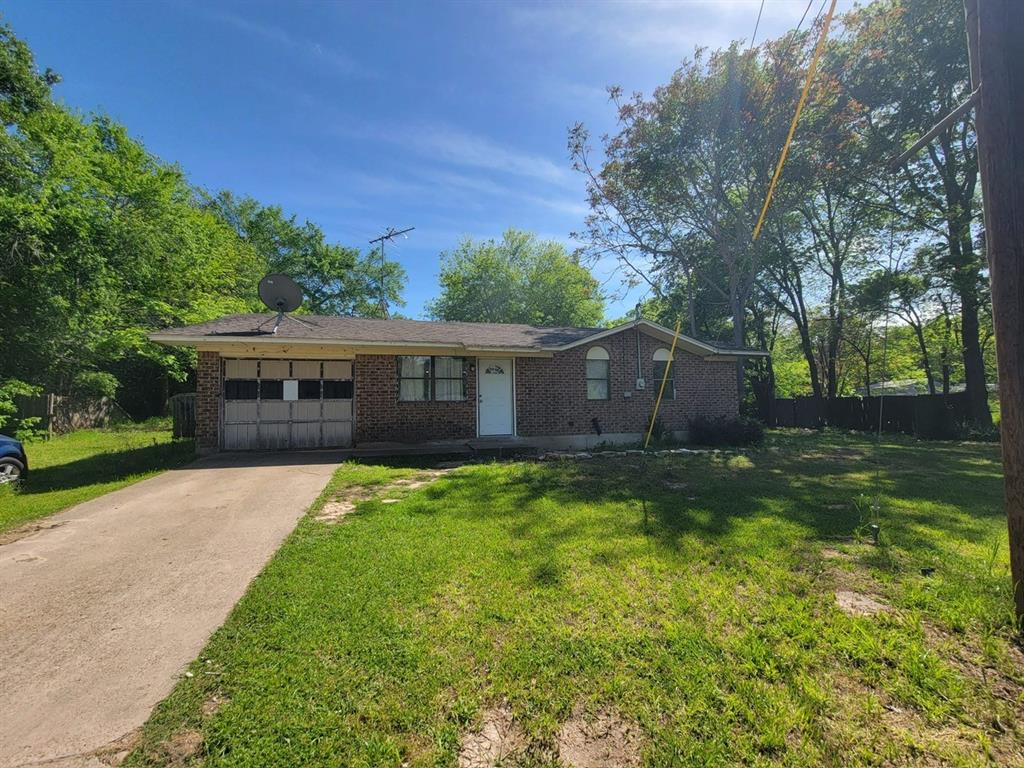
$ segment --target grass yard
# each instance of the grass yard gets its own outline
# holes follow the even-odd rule
[[[30,443],[26,447],[30,468],[28,479],[17,489],[6,486],[0,487],[0,533],[127,485],[194,458],[194,446],[191,440],[172,441],[170,426],[159,420],[139,424],[129,424],[107,429],[85,430]]]
[[[156,709],[126,765],[289,766],[417,766],[494,765],[485,754],[501,733],[509,765],[652,765],[1024,765],[1024,656],[1011,641],[1011,600],[997,447],[886,438],[880,448],[867,436],[771,433],[764,448],[741,454],[652,458],[645,472],[640,456],[542,463],[494,463],[462,467],[421,488],[371,490],[417,474],[415,467],[347,463],[167,699]],[[348,494],[365,499],[335,525],[316,520],[319,509]],[[880,546],[870,545],[870,522],[881,525]]]

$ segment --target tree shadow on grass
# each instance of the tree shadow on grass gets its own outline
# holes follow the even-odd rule
[[[880,521],[895,540],[932,553],[949,552],[950,539],[978,543],[991,541],[991,517],[1001,516],[1001,479],[994,450],[984,446],[884,441],[879,446],[865,439],[807,437],[804,441],[787,440],[785,446],[748,452],[742,462],[725,454],[655,457],[624,456],[586,460],[520,464],[498,480],[492,473],[457,472],[425,489],[417,510],[423,513],[452,508],[469,520],[501,516],[513,537],[541,551],[556,549],[561,542],[584,536],[600,537],[620,532],[642,532],[663,546],[678,550],[685,537],[698,537],[701,542],[737,553],[790,543],[795,539],[835,540],[851,537],[867,523],[876,493],[883,498]],[[615,517],[561,515],[559,508],[577,504],[606,505]],[[727,541],[742,525],[749,542]],[[645,526],[642,509],[645,500],[648,518]]]
[[[18,490],[22,494],[37,494],[121,481],[133,476],[178,466],[194,458],[194,445],[189,439],[95,454],[78,460],[31,470],[28,477]]]

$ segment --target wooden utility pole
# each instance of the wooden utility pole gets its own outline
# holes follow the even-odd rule
[[[1024,3],[1018,0],[965,0],[967,31],[975,87],[982,88],[975,116],[984,207],[986,248],[989,262],[1000,393],[1001,435],[1006,510],[1008,521],[1010,556],[1018,629],[1024,629],[1024,133],[1024,54],[1020,48],[1024,37]]]

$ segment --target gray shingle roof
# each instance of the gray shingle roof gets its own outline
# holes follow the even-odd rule
[[[284,318],[275,336],[271,334],[276,314],[231,315],[204,323],[159,331],[153,335],[161,339],[171,337],[205,337],[213,339],[246,338],[260,337],[265,338],[343,341],[366,343],[457,344],[471,348],[551,348],[574,342],[605,330],[600,328],[549,328],[517,324],[441,322],[400,319],[387,320],[333,316],[302,315]]]
[[[154,332],[149,337],[156,342],[188,345],[207,340],[240,341],[259,339],[264,341],[281,340],[320,341],[359,345],[423,345],[456,346],[474,350],[523,350],[550,351],[593,337],[597,339],[616,333],[633,324],[628,322],[614,328],[545,327],[517,324],[446,322],[399,319],[388,320],[334,316],[304,315],[286,316],[275,335],[273,331],[276,317],[272,312],[227,316],[204,323]],[[698,354],[754,356],[765,356],[766,352],[749,349],[738,349],[697,340],[680,334],[679,345]],[[673,331],[646,320],[640,320],[641,329],[660,338],[672,339]]]

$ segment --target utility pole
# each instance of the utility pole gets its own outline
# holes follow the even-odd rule
[[[389,227],[387,231],[381,235],[369,241],[371,245],[379,243],[380,248],[381,268],[379,286],[380,295],[378,307],[383,318],[389,318],[389,312],[385,294],[385,250],[384,245],[386,241],[391,241],[396,237],[400,235],[405,235],[409,232],[414,230],[416,227],[410,227],[397,232],[393,227]]]
[[[973,86],[980,91],[976,112],[976,130],[984,207],[985,239],[989,265],[998,366],[1005,501],[1008,524],[1011,571],[1018,630],[1024,629],[1024,134],[1024,54],[1020,51],[1024,34],[1024,7],[1019,0],[965,0],[968,42],[971,56]]]

